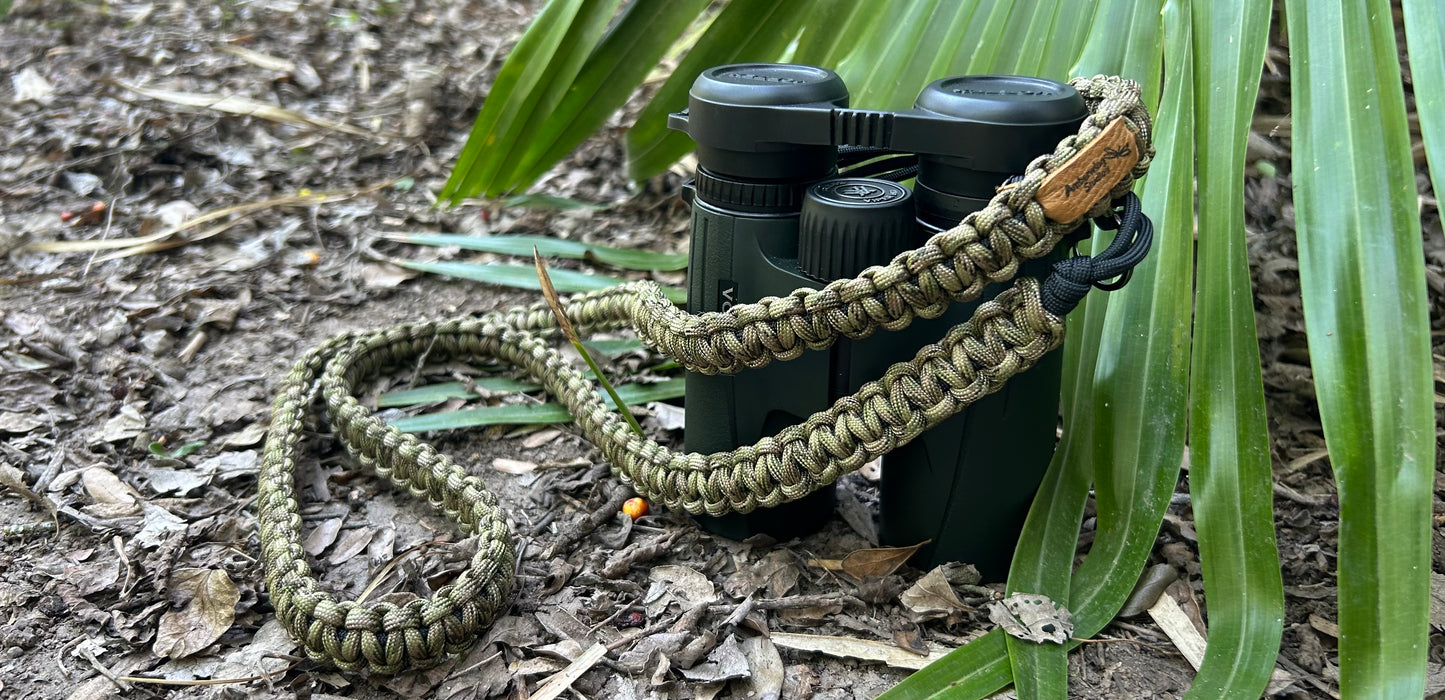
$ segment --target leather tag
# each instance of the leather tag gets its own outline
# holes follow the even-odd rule
[[[1038,190],[1036,198],[1047,216],[1054,221],[1062,223],[1076,221],[1111,190],[1139,161],[1138,145],[1121,116],[1112,121],[1096,138],[1066,162],[1063,166],[1046,177]]]

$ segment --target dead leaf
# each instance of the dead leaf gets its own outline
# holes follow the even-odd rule
[[[1011,636],[1038,643],[1047,642],[1062,644],[1069,640],[1073,631],[1070,611],[1062,605],[1041,594],[1015,593],[1007,598],[991,602],[989,608],[989,618]]]
[[[765,587],[769,597],[777,598],[785,596],[795,587],[801,573],[796,565],[792,554],[786,550],[776,549],[767,554],[763,559],[750,565],[739,564],[737,572],[728,577],[723,586],[725,591],[735,597],[745,597]]]
[[[33,101],[41,105],[49,105],[54,99],[54,89],[50,82],[36,70],[33,66],[29,66],[12,75],[13,102],[17,104],[26,101]]]
[[[660,402],[648,402],[645,407],[652,413],[652,422],[660,429],[665,431],[684,430],[686,421],[685,410],[680,407]]]
[[[237,478],[249,476],[254,476],[258,473],[259,455],[256,450],[245,450],[243,451],[226,451],[202,461],[195,466],[195,470],[202,473],[211,474],[217,481],[226,481]]]
[[[266,423],[258,421],[249,424],[239,432],[227,436],[221,440],[221,447],[248,447],[259,443],[265,438],[268,428]]]
[[[393,288],[419,275],[419,272],[388,263],[382,262],[369,262],[362,265],[361,276],[363,284],[367,288],[380,289]]]
[[[31,414],[7,411],[0,411],[0,433],[24,434],[44,425],[43,421]]]
[[[184,531],[187,526],[186,522],[166,509],[145,501],[141,504],[144,514],[144,523],[140,531],[135,536],[135,542],[146,548],[152,548],[157,547],[169,537],[172,533]]]
[[[969,609],[958,597],[949,582],[944,567],[940,566],[933,569],[900,595],[900,601],[919,621],[944,617],[953,613]]]
[[[776,647],[768,637],[760,635],[746,638],[742,643],[742,652],[746,656],[751,673],[747,679],[740,680],[736,685],[735,696],[755,700],[777,700],[781,697],[784,678],[784,667]]]
[[[808,564],[830,570],[840,570],[858,580],[874,578],[882,578],[891,574],[904,564],[920,548],[932,540],[926,540],[915,545],[907,547],[875,548],[857,550],[847,555],[841,560],[810,560]]]
[[[92,445],[135,439],[146,428],[147,422],[134,405],[126,404],[121,409],[119,413],[111,418],[92,436],[90,441]]]
[[[139,501],[139,494],[132,488],[123,482],[113,473],[102,467],[90,467],[81,472],[81,478],[84,489],[96,504],[108,505],[135,506]]]
[[[183,658],[208,647],[230,628],[235,618],[235,608],[240,598],[239,590],[223,570],[186,568],[175,570],[170,577],[168,594],[171,598],[188,597],[189,601],[183,608],[170,610],[162,615],[153,651],[157,655],[173,659]]]
[[[529,449],[534,449],[549,443],[562,435],[562,431],[555,429],[546,429],[535,432],[522,440],[522,447]]]
[[[321,522],[308,534],[303,545],[303,550],[312,556],[318,557],[335,542],[343,524],[343,518],[331,518]]]
[[[892,632],[893,641],[898,647],[925,656],[929,651],[927,645],[921,637],[921,630],[916,623],[904,620],[896,622]]]
[[[1310,626],[1320,632],[1338,639],[1340,635],[1340,632],[1338,624],[1314,614],[1310,614],[1308,620]]]
[[[654,566],[649,575],[651,580],[667,584],[668,588],[679,595],[688,606],[700,603],[710,603],[716,601],[718,596],[713,584],[705,575],[689,567],[677,565]]]
[[[216,672],[216,678],[245,678],[279,673],[290,664],[286,658],[297,647],[278,620],[274,618],[267,620],[254,634],[251,640],[239,648],[226,654]]]
[[[516,475],[526,474],[536,470],[538,465],[533,462],[504,458],[495,458],[492,464],[493,468],[504,473]]]
[[[890,643],[846,637],[835,637],[775,632],[771,634],[771,642],[777,646],[803,651],[817,652],[836,657],[881,661],[892,667],[918,670],[948,654],[952,649],[932,644],[928,645],[930,650],[926,657],[901,649]]]
[[[151,490],[158,495],[166,495],[173,494],[180,497],[188,496],[192,491],[205,485],[211,481],[212,475],[201,471],[197,468],[188,467],[184,469],[152,468],[144,470],[144,475]]]
[[[1148,568],[1143,572],[1118,615],[1120,617],[1130,617],[1141,614],[1148,610],[1178,577],[1175,569],[1167,563],[1161,563]]]
[[[360,527],[351,530],[342,535],[339,542],[329,558],[328,563],[333,566],[338,565],[351,559],[364,551],[376,533],[374,529],[367,527]]]
[[[747,658],[741,648],[735,635],[731,635],[710,652],[704,661],[688,669],[681,669],[680,673],[689,680],[703,682],[718,682],[750,677],[751,673]]]

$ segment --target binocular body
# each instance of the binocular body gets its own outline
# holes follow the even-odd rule
[[[839,76],[825,69],[791,64],[741,64],[709,68],[694,82],[687,111],[672,115],[669,125],[697,141],[698,173],[683,191],[692,208],[687,310],[695,313],[716,311],[848,277],[917,247],[988,203],[998,185],[1076,130],[1087,110],[1081,97],[1068,85],[1042,79],[1006,76],[967,76],[936,81],[923,90],[913,110],[891,112],[848,109],[848,92]],[[907,546],[929,541],[914,558],[921,566],[956,560],[974,564],[987,576],[1004,576],[1030,503],[1052,455],[1057,429],[1061,356],[1055,351],[1011,383],[883,457],[879,536],[884,545]],[[976,306],[1000,292],[997,284],[975,302],[951,305],[941,316],[807,353],[795,359],[729,375],[687,374],[685,449],[709,454],[751,444],[832,405],[969,319]],[[783,540],[820,529],[835,509],[832,484],[796,501],[743,514],[698,518],[708,530],[736,540],[763,532]],[[1045,275],[1057,256],[1025,263],[1019,275]],[[883,179],[853,175],[890,170]],[[894,181],[917,177],[912,190]]]

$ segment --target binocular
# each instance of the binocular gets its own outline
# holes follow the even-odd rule
[[[1087,111],[1083,99],[1067,84],[1031,77],[981,75],[939,79],[923,89],[912,109],[901,111],[851,110],[845,83],[833,71],[805,65],[752,63],[712,67],[695,79],[686,111],[670,115],[669,128],[687,133],[696,143],[697,173],[682,194],[692,207],[687,311],[716,311],[856,275],[869,266],[884,264],[987,205],[999,185],[1078,128]],[[907,546],[929,541],[914,557],[919,566],[957,560],[974,564],[988,577],[1006,574],[1022,523],[1055,448],[1062,360],[1057,350],[1003,388],[882,458],[879,536],[884,545]],[[1003,286],[994,284],[977,302],[951,305],[943,315],[859,340],[841,340],[830,348],[731,375],[687,374],[685,449],[708,454],[751,444],[832,405],[965,321]],[[782,540],[820,530],[835,509],[835,493],[832,484],[799,500],[745,514],[698,518],[709,531],[736,540],[764,532]],[[1019,275],[1043,276],[1059,255],[1024,263]]]

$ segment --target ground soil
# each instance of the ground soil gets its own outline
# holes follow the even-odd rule
[[[961,585],[962,609],[915,625],[898,595],[927,572],[906,568],[863,585],[808,564],[870,546],[870,528],[838,519],[820,534],[774,545],[713,539],[681,515],[660,512],[631,524],[611,516],[623,489],[573,429],[491,428],[431,436],[502,496],[524,546],[513,604],[471,654],[430,671],[391,677],[344,673],[289,657],[297,650],[276,631],[256,556],[255,467],[273,391],[294,357],[331,334],[533,302],[533,294],[410,272],[386,263],[392,257],[486,260],[486,255],[402,246],[384,238],[394,232],[531,233],[673,252],[686,250],[687,212],[677,199],[682,170],[631,188],[623,174],[621,126],[636,104],[552,171],[536,190],[607,207],[560,211],[479,203],[442,210],[432,205],[502,60],[539,4],[496,0],[22,1],[0,29],[0,244],[0,470],[65,510],[58,535],[22,530],[47,516],[22,497],[0,498],[0,522],[12,536],[0,545],[0,685],[6,698],[192,697],[525,698],[590,640],[619,641],[637,625],[669,624],[682,611],[682,581],[703,585],[717,600],[703,617],[621,647],[573,685],[576,697],[745,697],[780,686],[783,697],[868,698],[906,677],[906,669],[792,650],[766,641],[761,631],[843,636],[886,643],[956,645],[990,627],[982,610],[988,590]],[[1337,690],[1334,572],[1338,509],[1315,404],[1299,302],[1289,178],[1287,58],[1275,49],[1265,76],[1247,186],[1249,239],[1277,483],[1275,513],[1288,604],[1280,666],[1294,676],[1281,697],[1324,697]],[[321,425],[302,473],[309,550],[335,592],[353,596],[379,577],[374,597],[420,591],[454,573],[465,544],[444,519],[347,461]],[[1071,657],[1072,693],[1079,697],[1177,697],[1187,688],[1192,670],[1148,616],[1119,620]],[[1170,565],[1189,583],[1176,591],[1196,618],[1204,601],[1185,474],[1150,561]],[[40,241],[118,239],[154,234],[199,213],[259,202],[271,203],[165,239],[179,244],[107,261],[107,251],[51,255],[26,247]],[[126,86],[250,98],[351,127],[343,129],[270,120],[148,98]],[[1438,211],[1419,157],[1433,328],[1442,331],[1445,253]],[[207,633],[192,576],[198,570],[223,579],[235,612],[199,650],[178,659],[175,645]],[[479,368],[453,364],[395,378],[374,391],[475,376]],[[655,379],[656,358],[633,352],[608,364],[619,378]],[[659,559],[608,572],[623,552],[672,537]],[[644,413],[654,438],[681,444],[657,407]],[[844,486],[866,508],[875,487],[865,476],[851,476]],[[749,594],[774,606],[723,624]],[[591,521],[597,528],[552,558],[542,554]],[[304,190],[350,194],[326,203],[294,199]],[[760,667],[777,655],[781,685],[769,686]],[[757,685],[725,678],[739,657]],[[198,686],[194,680],[261,675],[251,682]],[[1432,638],[1431,664],[1445,663],[1445,641]],[[114,679],[123,676],[166,678],[170,686]],[[1445,547],[1436,546],[1435,569],[1445,572]],[[400,556],[425,543],[426,556]]]

